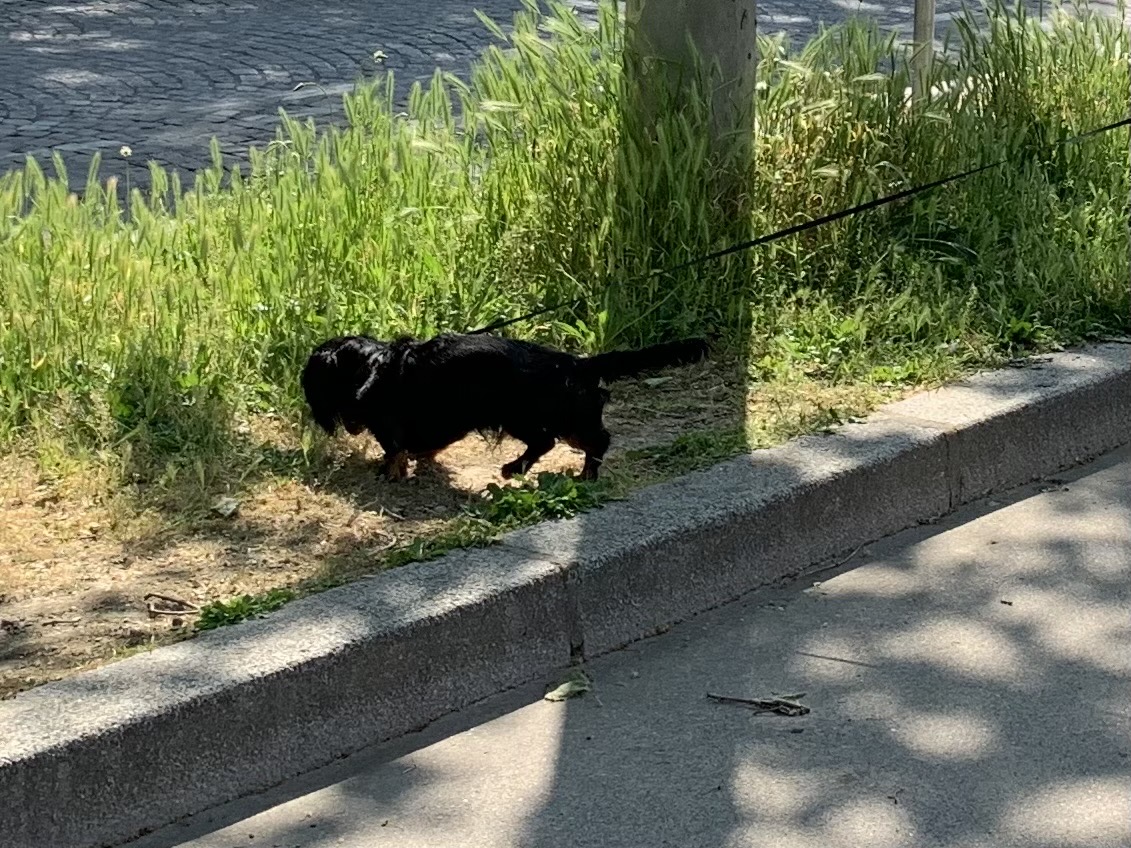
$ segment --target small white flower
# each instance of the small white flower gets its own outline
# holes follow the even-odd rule
[[[132,155],[132,149],[127,145],[123,145],[119,151],[120,156],[124,158],[130,158]]]

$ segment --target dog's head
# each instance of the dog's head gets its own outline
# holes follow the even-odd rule
[[[376,377],[387,348],[383,343],[361,336],[343,336],[322,343],[310,356],[302,374],[302,387],[314,421],[331,436],[342,426],[353,436],[365,430],[363,400]]]

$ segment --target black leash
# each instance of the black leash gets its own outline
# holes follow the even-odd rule
[[[914,196],[1007,164],[1008,160],[1003,159],[869,201],[850,208],[831,213],[751,240],[745,241],[669,268],[656,270],[621,281],[621,285],[675,272],[757,247]],[[543,307],[515,318],[501,319],[468,333],[479,334],[492,332],[501,328],[568,307],[577,307],[585,302],[585,297],[569,301],[564,301]],[[1062,147],[1131,124],[1131,116],[1080,134],[1060,142]]]

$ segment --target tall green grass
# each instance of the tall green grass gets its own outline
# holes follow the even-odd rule
[[[777,39],[762,38],[754,162],[730,190],[745,197],[740,221],[721,197],[694,106],[640,129],[624,118],[623,31],[612,6],[605,4],[597,28],[586,28],[563,6],[527,7],[508,34],[486,21],[502,44],[487,50],[466,80],[440,74],[412,90],[406,114],[396,113],[391,77],[366,83],[344,100],[347,125],[320,130],[283,116],[277,138],[228,180],[216,147],[213,166],[188,189],[153,166],[150,190],[130,192],[125,210],[91,170],[80,200],[58,160],[50,177],[35,161],[0,181],[0,444],[60,438],[70,448],[192,458],[224,452],[236,413],[272,410],[291,417],[302,407],[297,375],[310,348],[332,334],[358,330],[381,336],[463,330],[554,301],[584,299],[584,305],[516,327],[516,333],[588,351],[713,329],[749,357],[758,378],[798,368],[832,379],[916,380],[957,361],[985,361],[1016,346],[1071,340],[1128,326],[1127,130],[1063,147],[1064,138],[1124,116],[1128,108],[1126,33],[1117,20],[1084,12],[1054,15],[1051,26],[995,5],[984,28],[967,15],[954,50],[935,65],[931,100],[908,105],[905,55],[891,39],[859,24],[829,29],[795,53]],[[701,255],[742,234],[760,234],[907,186],[1005,156],[1011,164],[906,203],[814,230],[743,256],[668,275],[639,276]]]

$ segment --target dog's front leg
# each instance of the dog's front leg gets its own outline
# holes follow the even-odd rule
[[[367,428],[381,446],[384,452],[384,457],[378,467],[378,472],[391,481],[402,481],[408,477],[410,454],[402,447],[403,439],[401,428],[394,423],[382,418],[376,418],[367,422]]]
[[[409,457],[407,452],[402,449],[386,449],[385,455],[378,469],[379,473],[394,482],[402,481],[408,477]]]
[[[409,453],[400,446],[400,439],[396,438],[394,434],[387,432],[374,433],[384,452],[384,457],[378,468],[379,473],[394,482],[401,481],[407,478],[409,465]]]

